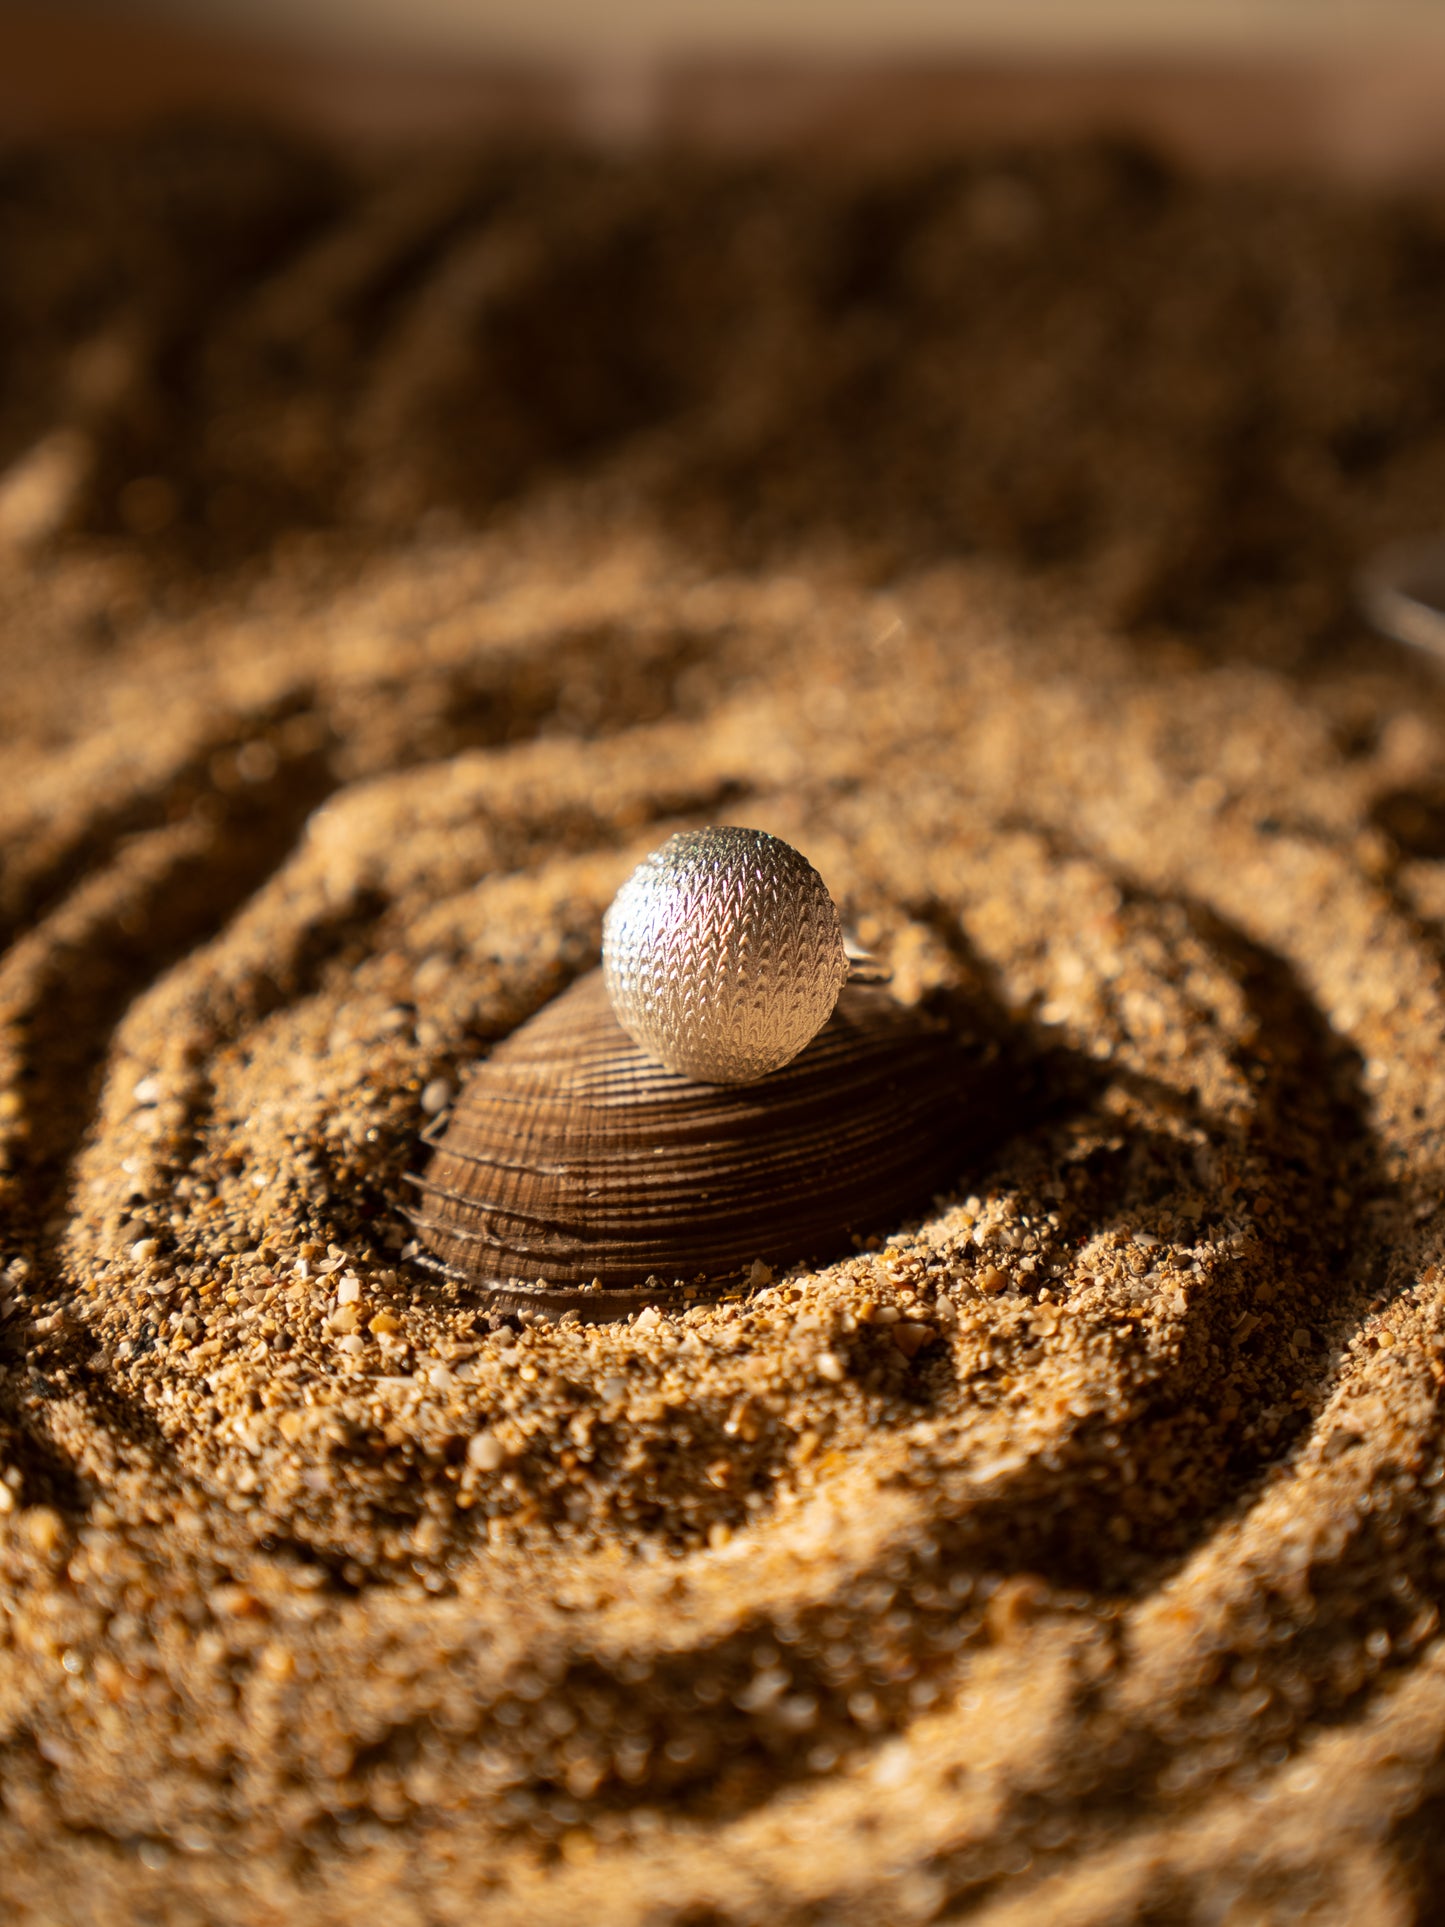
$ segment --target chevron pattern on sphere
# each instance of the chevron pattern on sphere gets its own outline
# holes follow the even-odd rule
[[[830,1017],[848,970],[837,909],[816,870],[795,848],[763,831],[732,826],[677,833],[645,859],[620,890],[604,922],[603,964],[607,989],[619,1022],[637,1044],[671,1070],[708,1083],[751,1083],[793,1060]]]

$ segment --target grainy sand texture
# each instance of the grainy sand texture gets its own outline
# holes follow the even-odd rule
[[[179,133],[12,153],[0,177],[0,1894],[16,1923],[414,1927],[882,1927],[882,1923],[1409,1923],[1442,1905],[1445,1297],[1445,703],[1431,667],[1366,634],[1349,599],[1357,559],[1445,514],[1445,201],[1181,178],[1143,152],[1087,146],[918,167],[567,154],[340,158],[260,133]],[[997,1115],[924,1214],[705,1303],[664,1300],[626,1323],[527,1323],[416,1263],[405,1178],[474,1061],[596,961],[603,910],[635,862],[674,829],[721,819],[770,829],[806,851],[906,1002],[963,1012],[1005,1075],[979,1091]]]

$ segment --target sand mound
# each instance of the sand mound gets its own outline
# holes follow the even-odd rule
[[[527,157],[356,169],[239,135],[11,160],[0,237],[9,361],[0,399],[0,643],[7,692],[0,923],[1,1882],[20,1918],[57,1921],[675,1922],[1409,1920],[1434,1890],[1445,1649],[1437,1638],[1445,1296],[1438,1208],[1445,1123],[1441,703],[1428,672],[1364,638],[1347,613],[1351,556],[1439,508],[1445,212],[1179,182],[1144,157],[1091,150],[896,175]],[[528,1325],[419,1267],[402,1212],[420,1133],[479,1055],[596,960],[602,910],[635,861],[675,827],[722,819],[758,824],[803,847],[910,1000],[967,1008],[1007,1073],[992,1146],[929,1211],[837,1261],[613,1326]]]

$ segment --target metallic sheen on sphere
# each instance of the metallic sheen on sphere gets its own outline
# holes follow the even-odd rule
[[[848,972],[838,912],[816,870],[790,845],[761,831],[727,826],[677,833],[642,862],[618,893],[603,923],[603,965],[606,988],[619,1023],[637,1044],[669,1069],[710,1084],[750,1083],[792,1061],[828,1021]]]

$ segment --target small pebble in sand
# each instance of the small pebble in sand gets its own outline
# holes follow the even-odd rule
[[[422,1110],[430,1116],[436,1116],[446,1110],[452,1101],[454,1093],[452,1084],[446,1078],[437,1078],[428,1082],[421,1092],[420,1103]]]
[[[506,1461],[506,1452],[499,1440],[490,1431],[483,1431],[473,1436],[467,1446],[467,1462],[475,1470],[485,1473],[497,1471]]]

